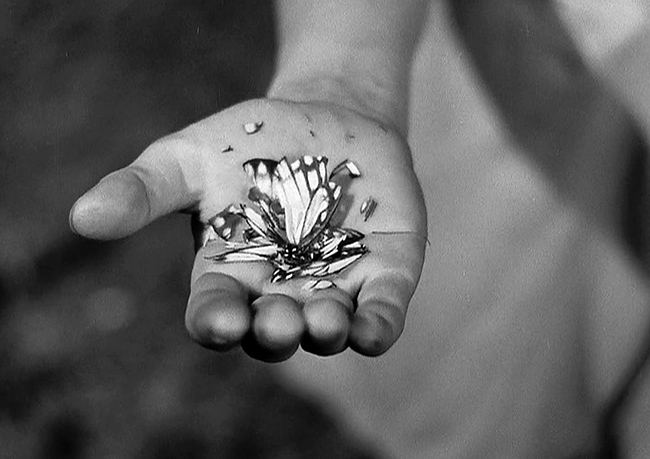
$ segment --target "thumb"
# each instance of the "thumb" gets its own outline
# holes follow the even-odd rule
[[[171,212],[189,208],[196,205],[200,198],[201,168],[201,154],[199,148],[193,148],[192,143],[184,138],[171,136],[160,140],[148,147],[140,157],[130,165],[105,177],[94,187],[77,200],[70,212],[70,226],[73,231],[88,238],[105,240],[125,237],[137,231],[158,218]]]

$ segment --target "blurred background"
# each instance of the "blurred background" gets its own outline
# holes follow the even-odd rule
[[[249,0],[5,0],[0,3],[0,458],[283,458],[368,458],[342,433],[323,407],[287,391],[268,367],[236,353],[218,354],[202,349],[189,340],[183,324],[193,250],[187,217],[169,217],[128,240],[106,243],[85,241],[68,231],[68,211],[76,198],[105,174],[132,161],[151,141],[246,98],[262,95],[272,71],[274,52],[272,3]]]

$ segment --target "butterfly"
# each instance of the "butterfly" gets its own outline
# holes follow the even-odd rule
[[[249,190],[248,198],[254,205],[231,205],[210,220],[213,231],[227,241],[225,251],[205,257],[216,262],[269,261],[275,268],[270,281],[277,282],[299,277],[309,277],[322,278],[338,273],[362,257],[369,250],[360,241],[365,237],[361,232],[331,224],[341,199],[342,187],[332,179],[346,171],[351,178],[358,178],[361,174],[356,164],[347,159],[334,168],[329,176],[327,172],[328,158],[321,156],[305,155],[289,164],[286,156],[279,161],[267,159],[252,159],[242,165],[253,185]],[[234,218],[243,218],[247,225],[242,234],[242,242],[230,242]],[[314,288],[326,288],[333,285],[330,281],[321,280],[310,284]]]

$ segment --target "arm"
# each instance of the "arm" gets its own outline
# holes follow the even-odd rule
[[[355,1],[338,0],[325,2],[315,0],[307,1],[279,0],[277,5],[279,36],[279,50],[276,75],[268,93],[269,97],[301,101],[320,100],[337,103],[396,127],[401,134],[406,134],[409,77],[411,62],[427,10],[428,0],[409,0],[397,2],[391,0]]]

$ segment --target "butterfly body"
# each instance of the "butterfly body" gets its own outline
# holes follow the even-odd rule
[[[245,162],[243,167],[253,184],[248,194],[249,201],[254,202],[256,209],[242,204],[235,212],[245,220],[248,227],[243,233],[243,243],[229,243],[229,249],[208,258],[217,261],[226,262],[266,260],[272,263],[276,268],[271,279],[275,282],[303,276],[322,277],[339,272],[366,253],[368,249],[360,243],[363,233],[330,224],[341,198],[341,186],[330,180],[335,174],[327,176],[327,158],[320,156],[304,156],[291,163],[284,157],[279,161],[264,159],[255,159]],[[351,177],[357,177],[361,174],[355,164],[350,161],[344,161],[335,168],[336,175],[347,169]]]

